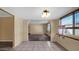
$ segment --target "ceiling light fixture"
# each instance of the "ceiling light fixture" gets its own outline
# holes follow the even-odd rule
[[[42,16],[43,17],[45,17],[46,18],[50,16],[50,14],[48,10],[46,8],[44,11],[43,9]]]

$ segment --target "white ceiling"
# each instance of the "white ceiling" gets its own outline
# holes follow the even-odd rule
[[[59,18],[62,17],[62,16],[67,14],[70,13],[70,12],[75,10],[76,9],[78,8],[76,7],[3,7],[3,9],[7,10],[7,11],[12,13],[12,11],[14,15],[15,14],[20,17],[25,19],[26,20],[54,20]],[[50,13],[50,16],[47,18],[42,18],[41,16],[42,12],[44,9],[48,9]]]

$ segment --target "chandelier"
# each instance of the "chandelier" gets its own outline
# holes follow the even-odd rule
[[[42,17],[46,18],[50,16],[50,14],[48,10],[46,8],[44,11],[43,9],[42,16]]]

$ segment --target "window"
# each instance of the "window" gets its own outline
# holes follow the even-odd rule
[[[63,34],[66,35],[73,35],[73,29],[64,29]]]
[[[77,27],[73,30],[75,30],[75,35],[79,35],[79,11],[78,11],[76,12],[75,13],[75,27]]]
[[[73,33],[73,29],[69,29],[72,27],[73,27],[73,15],[71,15],[73,14],[69,15],[64,18],[62,18],[60,24],[61,22],[60,26],[64,26],[62,29],[63,35],[72,35]]]
[[[62,31],[64,30],[60,29],[58,30],[59,34],[62,34]]]
[[[73,21],[73,16],[71,15],[69,16],[68,16],[62,19],[61,21],[61,25],[72,25]]]
[[[60,31],[63,35],[79,35],[79,10],[77,10],[61,18],[59,22],[60,22],[60,24],[59,29],[62,29],[60,30],[58,30],[60,35]]]
[[[79,27],[79,12],[76,12],[75,15],[75,25]]]
[[[47,24],[48,28],[47,26],[47,31],[50,32],[51,32],[51,24]]]
[[[79,29],[75,29],[75,35],[79,35]]]

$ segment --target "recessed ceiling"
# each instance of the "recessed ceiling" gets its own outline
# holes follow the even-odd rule
[[[31,22],[30,20],[31,24],[46,24],[50,21],[46,20],[31,20]]]
[[[15,14],[20,17],[25,19],[26,20],[54,20],[59,18],[62,17],[62,16],[67,14],[71,12],[72,11],[76,10],[78,7],[3,7],[3,9],[8,10],[6,9],[10,10],[9,9],[13,11],[13,14]],[[47,18],[43,18],[41,17],[42,11],[45,9],[49,10],[50,14],[51,15]],[[9,10],[8,12],[10,12]]]

